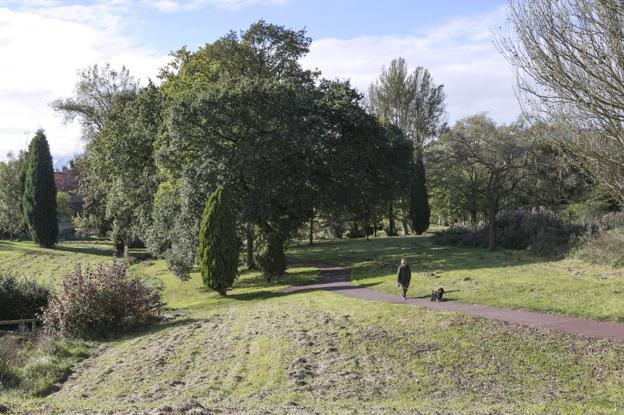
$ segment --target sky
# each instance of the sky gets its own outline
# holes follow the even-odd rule
[[[44,128],[57,166],[82,150],[78,123],[67,122],[49,106],[54,99],[72,96],[79,71],[91,65],[109,63],[114,67],[126,66],[144,85],[149,78],[157,82],[157,71],[169,61],[169,53],[185,45],[192,50],[217,39],[231,30],[243,30],[259,19],[296,29],[305,28],[313,41],[310,52],[301,62],[305,68],[319,69],[326,78],[350,79],[353,86],[364,92],[394,57],[404,57],[411,70],[419,65],[429,69],[436,83],[443,84],[447,95],[447,118],[450,123],[472,114],[486,111],[496,122],[505,123],[514,120],[520,113],[514,90],[515,83],[512,69],[494,47],[491,34],[505,22],[505,0],[289,0],[0,0],[0,161],[10,151],[16,152],[25,148],[37,129]]]

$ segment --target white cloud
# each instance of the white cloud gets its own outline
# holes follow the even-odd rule
[[[164,13],[183,11],[191,11],[210,6],[225,9],[237,10],[246,7],[259,5],[263,5],[267,6],[272,5],[279,5],[289,3],[291,0],[142,0],[142,4],[152,7]]]
[[[121,19],[115,1],[88,6],[58,6],[49,1],[40,1],[31,2],[28,8],[17,11],[0,8],[0,65],[0,160],[7,152],[23,149],[27,141],[27,133],[31,138],[37,128],[45,128],[54,157],[71,155],[80,149],[79,128],[76,124],[64,125],[62,117],[50,108],[49,103],[56,98],[72,96],[78,71],[96,63],[110,62],[115,68],[125,64],[135,76],[141,79],[154,78],[158,70],[167,61],[167,57],[139,46],[122,35]]]
[[[180,10],[181,6],[181,4],[175,1],[166,0],[162,0],[160,1],[150,2],[152,7],[153,7],[160,11],[165,13],[170,12],[174,12]]]
[[[26,131],[32,136],[38,127],[45,128],[55,157],[71,155],[80,149],[79,128],[76,124],[63,125],[62,118],[48,106],[53,99],[72,96],[79,70],[95,63],[109,62],[116,67],[126,64],[134,75],[144,80],[155,75],[168,59],[165,55],[142,47],[124,34],[131,21],[130,1],[102,0],[89,5],[65,6],[53,0],[0,1],[0,88],[0,160],[9,151],[23,149],[27,141]],[[348,39],[327,38],[314,40],[310,53],[303,61],[305,67],[322,69],[324,77],[349,78],[358,89],[365,91],[378,76],[382,66],[398,56],[404,57],[412,69],[418,65],[428,68],[437,82],[445,85],[450,122],[481,111],[488,111],[492,117],[501,122],[512,121],[520,112],[513,89],[514,81],[512,69],[493,47],[491,40],[491,28],[504,22],[504,10],[499,10],[493,13],[454,20],[409,36],[364,36]],[[151,6],[171,11],[178,7],[198,7],[202,4],[238,6],[271,2],[278,3],[285,0],[148,0]],[[19,8],[10,11],[5,5]]]
[[[310,54],[303,60],[304,67],[320,69],[325,77],[348,79],[362,92],[366,92],[370,84],[378,77],[383,65],[388,65],[393,58],[404,57],[411,69],[421,65],[430,70],[436,82],[444,85],[447,95],[447,111],[451,122],[463,117],[484,111],[500,123],[514,120],[521,113],[514,91],[515,80],[512,69],[493,46],[491,29],[504,21],[505,15],[503,8],[492,13],[455,19],[417,34],[406,36],[365,36],[348,39],[325,38],[313,41]]]

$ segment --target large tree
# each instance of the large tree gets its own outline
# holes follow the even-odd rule
[[[146,240],[151,226],[152,204],[159,182],[159,178],[154,157],[154,145],[162,124],[161,117],[163,105],[159,89],[151,82],[130,98],[126,94],[118,96],[108,114],[106,122],[100,134],[87,145],[86,150],[91,162],[92,173],[100,179],[100,186],[106,187],[105,206],[105,217],[111,224],[113,241],[118,248],[119,254],[126,253],[130,242],[134,240]]]
[[[45,248],[52,247],[56,242],[58,234],[58,225],[56,203],[56,190],[52,160],[47,140],[44,131],[40,129],[36,133],[29,146],[23,168],[23,185],[22,204],[23,212],[29,232],[34,242]]]
[[[469,169],[474,165],[482,176],[482,182],[483,188],[479,191],[484,195],[485,212],[488,221],[489,235],[489,248],[494,251],[497,247],[496,240],[496,219],[499,212],[506,206],[508,202],[514,200],[516,190],[524,177],[524,170],[528,163],[533,145],[533,139],[527,131],[525,125],[521,122],[506,126],[497,126],[495,122],[482,114],[462,119],[456,123],[443,140],[447,143],[447,154],[457,165]],[[458,174],[463,174],[462,170],[458,170]]]
[[[312,186],[309,180],[313,143],[319,136],[314,114],[315,74],[301,68],[299,60],[308,50],[311,41],[303,31],[295,31],[261,21],[239,34],[233,32],[193,52],[183,49],[175,53],[173,61],[162,73],[162,89],[170,105],[165,122],[166,129],[159,140],[156,152],[160,170],[167,179],[167,188],[178,187],[175,191],[182,197],[180,202],[191,217],[198,217],[206,197],[221,183],[236,192],[232,200],[247,230],[248,261],[251,266],[255,225],[277,235],[282,241],[308,217],[312,203],[310,199]],[[192,239],[184,248],[166,233],[152,238],[150,247],[166,249],[159,253],[168,257],[172,251],[188,251],[188,255],[176,255],[180,260],[193,261]],[[178,226],[184,227],[186,235],[197,235],[198,220],[182,222],[168,221],[172,230]]]
[[[14,235],[21,231],[24,226],[24,220],[21,202],[21,186],[20,179],[22,170],[23,154],[16,157],[9,152],[7,162],[0,162],[0,232],[4,232],[8,233],[11,240],[13,239]]]
[[[80,71],[73,96],[55,100],[52,104],[53,108],[64,115],[66,121],[78,120],[82,128],[82,139],[86,144],[85,153],[76,159],[76,164],[79,181],[79,192],[85,201],[81,219],[86,226],[97,228],[102,237],[112,229],[114,220],[108,213],[107,199],[112,182],[110,175],[118,172],[122,174],[129,170],[124,163],[116,163],[103,177],[99,161],[106,160],[106,155],[97,156],[91,147],[98,147],[108,139],[102,137],[103,133],[109,136],[115,134],[123,120],[128,120],[124,113],[139,92],[139,84],[126,67],[116,69],[107,64],[102,66],[94,65]],[[117,159],[125,157],[126,153],[136,155],[131,150],[132,144],[121,148],[118,144],[115,153],[107,153],[114,155]],[[142,156],[137,159],[130,157],[127,158],[136,164],[146,158]],[[131,120],[124,127],[129,128]]]
[[[596,182],[607,187],[620,202],[624,202],[624,73],[624,6],[621,0],[509,0],[508,23],[499,33],[496,40],[500,51],[517,69],[518,84],[526,109],[534,115],[543,117],[552,128],[548,135],[556,139],[568,159],[575,165],[587,170]]]
[[[383,68],[378,80],[369,87],[369,104],[373,112],[383,120],[400,128],[417,146],[421,146],[432,138],[436,136],[442,124],[445,111],[445,94],[443,85],[436,85],[428,69],[417,67],[413,72],[409,72],[406,61],[402,58],[397,58],[392,60],[388,68]]]
[[[368,96],[370,109],[384,122],[388,122],[400,128],[403,132],[413,143],[413,157],[414,167],[411,176],[412,182],[409,187],[409,217],[413,225],[417,227],[416,233],[421,233],[429,227],[429,208],[423,157],[425,145],[437,135],[442,125],[445,112],[445,95],[443,86],[435,84],[429,71],[422,67],[417,67],[411,74],[403,57],[392,60],[388,68],[383,68],[379,79],[370,86]],[[388,214],[391,225],[394,213],[393,208],[393,200],[400,196],[395,194],[389,204]]]

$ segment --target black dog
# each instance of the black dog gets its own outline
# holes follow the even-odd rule
[[[431,301],[442,301],[443,299],[444,290],[443,288],[439,288],[436,290],[432,291],[431,297]]]

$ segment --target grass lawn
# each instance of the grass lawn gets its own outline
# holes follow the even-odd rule
[[[411,296],[430,296],[432,290],[442,286],[447,292],[446,299],[454,301],[523,309],[599,319],[624,322],[624,272],[620,269],[588,264],[576,259],[568,259],[552,261],[533,256],[525,252],[503,250],[493,253],[483,249],[444,247],[433,245],[428,235],[417,237],[373,238],[369,241],[361,240],[349,240],[320,242],[310,247],[304,245],[291,248],[287,255],[296,259],[327,262],[352,268],[352,278],[355,284],[399,295],[396,285],[396,270],[401,258],[407,258],[412,270]]]
[[[84,266],[91,266],[112,261],[114,252],[111,243],[107,241],[93,239],[88,241],[74,241],[62,242],[54,249],[44,249],[31,242],[12,242],[0,240],[0,273],[10,273],[14,275],[34,279],[48,285],[52,285],[65,274],[71,272],[78,263]]]
[[[16,391],[0,393],[0,400],[17,412],[40,414],[127,414],[189,412],[196,404],[219,410],[221,414],[260,413],[308,414],[495,413],[603,414],[624,412],[624,345],[598,341],[468,317],[458,314],[352,299],[328,292],[278,293],[279,287],[315,278],[314,269],[293,267],[278,284],[266,284],[258,273],[244,273],[226,299],[204,289],[197,272],[189,282],[181,282],[169,273],[163,261],[148,260],[133,265],[131,271],[160,287],[175,317],[131,335],[97,343],[90,357],[77,364],[60,391],[44,398],[35,398]],[[381,288],[391,281],[390,269],[396,258],[426,256],[433,267],[425,272],[453,273],[474,262],[464,272],[502,268],[506,260],[513,264],[519,254],[508,255],[456,250],[454,258],[447,255],[446,269],[433,260],[438,251],[423,238],[391,238],[372,241],[333,242],[292,249],[289,255],[353,266],[357,282]],[[428,281],[437,284],[443,277],[416,276],[416,283]],[[374,247],[379,256],[371,261],[362,260]],[[521,266],[539,266],[523,255]],[[482,264],[479,254],[500,265]],[[548,277],[552,268],[546,268],[542,275]],[[418,254],[409,252],[423,245]]]

